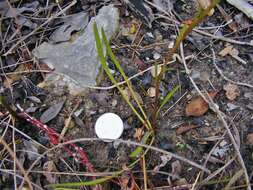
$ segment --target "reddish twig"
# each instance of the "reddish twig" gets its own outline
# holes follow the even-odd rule
[[[46,133],[48,136],[50,140],[50,141],[53,145],[57,145],[62,142],[66,142],[70,139],[63,138],[65,139],[60,139],[60,135],[51,128],[44,124],[40,121],[26,113],[18,104],[18,108],[20,111],[20,113],[18,113],[18,116],[26,121],[31,124],[35,126]],[[87,167],[88,171],[93,172],[94,172],[94,170],[93,166],[89,161],[88,157],[86,153],[83,149],[83,148],[73,143],[69,143],[71,144],[66,145],[63,147],[69,156],[73,157],[76,162],[80,161],[83,165]]]

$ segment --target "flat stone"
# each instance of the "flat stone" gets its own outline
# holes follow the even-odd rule
[[[45,42],[32,51],[35,57],[47,64],[55,69],[55,73],[51,74],[47,77],[49,82],[60,83],[55,85],[67,85],[70,91],[82,91],[84,87],[96,85],[96,78],[99,72],[100,64],[97,54],[96,46],[93,31],[93,25],[95,20],[99,30],[99,32],[102,26],[108,39],[111,39],[116,32],[118,28],[119,24],[119,14],[118,9],[112,5],[101,7],[97,16],[92,18],[83,32],[78,36],[74,40],[55,44]]]

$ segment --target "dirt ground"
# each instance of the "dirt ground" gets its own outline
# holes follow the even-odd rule
[[[12,117],[4,105],[0,105],[0,142],[4,141],[11,151],[2,143],[0,151],[0,189],[31,189],[26,181],[23,185],[24,175],[22,168],[27,171],[34,161],[38,159],[28,176],[34,189],[54,189],[45,185],[72,182],[88,181],[116,174],[117,171],[125,170],[113,179],[109,179],[100,186],[78,186],[73,189],[121,189],[126,190],[145,189],[145,170],[146,172],[148,189],[226,189],[248,189],[247,180],[253,183],[253,147],[253,37],[252,21],[240,11],[225,1],[221,1],[212,16],[208,17],[187,36],[182,45],[183,52],[178,49],[174,62],[170,63],[160,85],[160,100],[177,85],[181,85],[179,89],[162,109],[154,127],[154,141],[151,146],[163,151],[148,150],[145,156],[145,165],[142,157],[133,167],[129,165],[139,158],[131,158],[129,154],[137,148],[130,143],[118,141],[109,142],[97,141],[94,126],[99,116],[107,112],[117,113],[124,121],[124,131],[120,139],[132,142],[140,142],[146,130],[116,88],[101,89],[87,88],[83,93],[76,95],[70,94],[67,88],[53,84],[46,84],[44,80],[47,72],[33,72],[33,70],[50,70],[49,66],[39,60],[35,60],[32,50],[44,41],[49,41],[49,36],[58,25],[53,20],[43,27],[33,32],[35,28],[16,23],[20,15],[38,26],[44,23],[50,14],[58,12],[60,7],[64,7],[70,2],[62,1],[48,1],[48,5],[43,1],[38,1],[38,8],[32,13],[26,11],[22,12],[18,8],[27,6],[34,1],[6,1],[13,9],[15,16],[8,16],[0,6],[1,22],[1,91],[8,105],[18,112],[17,105],[21,107],[30,115],[39,120],[48,108],[52,108],[47,126],[59,134],[68,126],[64,137],[69,140],[85,138],[89,140],[75,143],[86,152],[89,161],[93,166],[96,177],[90,177],[91,172],[72,157],[62,148],[49,149],[55,146],[47,132],[24,120]],[[111,40],[111,46],[128,78],[137,75],[131,81],[132,86],[150,119],[155,108],[155,100],[149,89],[155,86],[155,80],[148,68],[156,64],[161,64],[173,45],[181,23],[189,22],[198,10],[198,4],[195,0],[183,1],[170,0],[172,17],[167,15],[152,4],[147,4],[154,17],[151,29],[134,8],[122,1],[84,1],[80,0],[64,13],[68,15],[87,10],[91,19],[102,6],[112,4],[119,9],[120,15],[118,34]],[[196,97],[202,100],[196,86],[204,93],[215,92],[214,102],[220,112],[210,109],[198,116],[187,114],[186,108]],[[109,87],[113,84],[103,72],[98,78],[98,87]],[[113,64],[108,64],[117,81],[124,80]],[[222,55],[221,51],[229,47],[238,52],[238,56]],[[188,161],[196,163],[209,171],[204,171]],[[186,58],[186,65],[190,72],[187,73],[182,57]],[[51,106],[62,102],[62,107],[55,108]],[[181,157],[177,158],[168,153],[173,153]],[[16,43],[28,36],[22,43]],[[11,53],[6,53],[15,46]],[[122,85],[127,92],[126,85]],[[133,106],[137,107],[132,99]],[[208,105],[204,104],[201,109]]]

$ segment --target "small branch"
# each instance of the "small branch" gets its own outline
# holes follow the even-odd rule
[[[215,62],[216,58],[215,53],[213,49],[211,49],[213,54],[213,60],[212,62],[218,72],[221,76],[223,78],[227,81],[234,84],[247,87],[252,88],[253,88],[253,85],[247,83],[237,82],[230,79],[225,76],[221,70],[217,65]]]
[[[75,0],[73,0],[67,7],[59,11],[59,12],[52,16],[46,21],[42,24],[36,28],[31,32],[27,35],[22,38],[18,41],[4,54],[3,55],[3,56],[7,56],[8,54],[12,53],[12,52],[18,45],[31,36],[37,31],[45,26],[54,19],[56,18],[65,12],[71,7],[76,4],[77,1]]]
[[[27,183],[29,187],[30,190],[33,190],[33,187],[31,182],[28,176],[28,172],[25,171],[22,165],[19,161],[18,159],[14,159],[15,158],[15,154],[8,145],[4,139],[0,138],[0,144],[2,144],[6,150],[7,150],[16,163],[19,168],[23,174],[24,175],[24,179]],[[15,173],[14,174],[15,176]]]
[[[210,174],[210,170],[202,166],[197,163],[190,160],[174,153],[167,151],[164,150],[153,146],[140,143],[138,143],[133,141],[118,139],[114,141],[116,142],[123,143],[129,145],[138,146],[146,148],[154,151],[159,152],[166,155],[172,156],[172,157],[195,167],[209,174]],[[42,154],[38,156],[38,157],[33,163],[30,167],[27,172],[29,174],[38,161],[44,156],[48,154],[49,152],[54,150],[62,146],[73,143],[91,141],[89,142],[96,141],[102,141],[105,139],[93,138],[81,138],[79,139],[78,139],[67,141],[63,143],[59,143],[59,144],[49,149]]]
[[[233,145],[239,161],[244,172],[245,178],[247,185],[247,190],[251,190],[250,182],[246,167],[244,163],[244,161],[241,155],[240,151],[233,135],[227,123],[224,118],[224,116],[225,114],[221,112],[211,98],[208,97],[208,100],[200,90],[194,81],[189,75],[190,80],[197,91],[201,96],[209,105],[211,109],[215,112],[220,120],[227,131],[231,141]],[[183,62],[185,62],[184,55],[183,46],[181,42],[180,49],[181,57]],[[185,69],[188,70],[186,63],[184,63]]]

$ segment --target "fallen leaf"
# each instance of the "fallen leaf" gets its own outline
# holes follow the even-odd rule
[[[82,118],[81,120],[78,116],[74,115],[72,117],[74,118],[75,124],[79,127],[85,127],[85,125],[83,121],[82,122]]]
[[[207,112],[209,108],[209,106],[201,96],[198,96],[198,97],[192,100],[187,104],[186,109],[186,115],[189,116],[201,116]],[[208,94],[212,99],[217,95],[217,91],[211,91],[213,92],[209,92]]]
[[[173,3],[169,0],[153,0],[153,2],[156,6],[161,8],[165,11],[167,12],[171,12],[172,9],[173,11]]]
[[[52,106],[48,109],[41,115],[40,120],[42,123],[46,123],[55,118],[61,110],[63,106],[65,101],[61,101],[63,102],[60,102]]]
[[[247,135],[247,140],[250,145],[253,145],[253,133],[251,133]]]
[[[147,91],[148,96],[152,98],[153,97],[155,97],[156,93],[156,88],[154,87],[150,87]]]
[[[198,126],[191,124],[188,125],[188,124],[184,125],[183,125],[178,128],[177,127],[176,134],[179,135],[180,135],[189,131],[192,129],[194,129],[198,127]]]
[[[229,54],[231,54],[232,50],[233,50],[233,46],[231,45],[226,46],[223,50],[222,49],[219,53],[219,55],[221,55],[223,57]]]
[[[237,85],[229,83],[227,84],[222,88],[226,91],[226,96],[230,101],[231,99],[231,101],[236,99],[240,94],[240,91]]]

